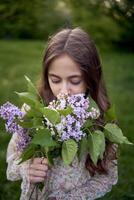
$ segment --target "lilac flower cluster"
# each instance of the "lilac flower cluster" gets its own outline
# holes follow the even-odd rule
[[[67,107],[68,99],[68,94],[64,93],[66,94],[60,93],[61,94],[57,95],[57,100],[52,100],[54,101],[50,102],[48,107],[52,109],[60,109],[58,110],[65,109]]]
[[[15,120],[16,119],[20,120],[24,117],[25,113],[23,112],[17,107],[9,102],[8,102],[4,104],[0,107],[0,117],[4,119],[5,121],[6,119],[6,123],[5,125],[6,131],[10,133],[11,134],[17,133],[19,136],[20,140],[19,140],[17,145],[18,149],[18,150],[22,150],[26,147],[30,140],[30,137],[26,134],[27,130],[27,129],[22,128]]]
[[[97,119],[98,118],[100,114],[99,110],[95,109],[97,108],[92,107],[90,112],[89,113],[89,117],[92,119]]]
[[[21,135],[20,136],[19,134],[20,138],[17,142],[17,149],[20,151],[24,150],[28,145],[31,140],[31,138],[27,133],[27,129],[24,129],[23,127],[23,131]]]
[[[17,107],[9,102],[7,102],[1,106],[0,109],[0,117],[6,120],[13,119],[15,118],[16,115],[19,119],[22,119],[24,115],[24,112],[23,112]]]
[[[55,127],[47,120],[47,125],[51,131],[51,134],[53,135],[57,134],[55,132],[55,128],[56,130],[58,134],[59,140],[63,141],[68,139],[71,138],[75,139],[77,142],[82,139],[81,138],[85,136],[85,134],[82,130],[81,132],[81,128],[87,119],[90,117],[91,119],[96,118],[98,117],[99,113],[95,108],[91,108],[93,109],[89,112],[86,110],[89,108],[90,104],[89,99],[84,97],[84,94],[80,94],[68,96],[67,94],[59,94],[57,97],[57,101],[55,100],[50,103],[48,107],[52,109],[64,109],[68,107],[68,106],[72,107],[73,111],[72,113],[67,115],[67,116],[62,115],[61,117],[61,121],[60,123],[55,125]]]

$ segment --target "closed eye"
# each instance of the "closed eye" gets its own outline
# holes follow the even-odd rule
[[[73,85],[79,85],[82,81],[83,80],[82,77],[77,75],[78,76],[74,75],[69,77],[68,78],[68,82],[69,82]],[[57,84],[63,81],[62,80],[62,79],[56,75],[54,74],[49,74],[50,79],[52,83]]]
[[[60,83],[60,80],[58,79],[51,79],[51,82],[54,83]]]
[[[81,83],[81,80],[76,80],[78,81],[71,80],[71,83],[75,85],[77,85]]]

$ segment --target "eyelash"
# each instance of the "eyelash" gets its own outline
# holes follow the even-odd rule
[[[61,81],[55,81],[51,80],[53,84],[54,83],[59,83]]]
[[[80,83],[81,81],[76,81],[78,82],[70,82],[75,85],[81,84]]]
[[[81,80],[76,82],[71,81],[70,80],[71,84],[76,85],[80,84]],[[51,80],[53,84],[54,82],[56,84],[60,83],[60,80],[54,81],[55,80]]]

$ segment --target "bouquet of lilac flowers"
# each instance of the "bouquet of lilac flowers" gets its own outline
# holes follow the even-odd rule
[[[25,161],[35,156],[43,156],[48,157],[49,165],[53,165],[53,159],[59,155],[65,164],[70,165],[76,155],[80,160],[85,153],[89,153],[92,160],[96,166],[98,159],[103,159],[103,155],[105,151],[105,142],[108,138],[112,143],[123,144],[132,144],[128,140],[123,134],[121,130],[117,125],[111,122],[115,119],[112,109],[111,109],[105,113],[105,122],[103,126],[95,122],[99,118],[100,114],[99,110],[97,106],[90,97],[85,97],[85,94],[80,94],[68,96],[67,94],[59,94],[56,100],[54,100],[47,105],[45,103],[41,98],[33,84],[29,78],[25,77],[28,83],[28,91],[21,93],[17,93],[25,104],[26,109],[23,111],[18,108],[14,105],[9,102],[6,103],[0,107],[0,117],[6,120],[5,127],[7,132],[14,134],[14,133],[18,134],[19,139],[17,145],[18,150],[22,152],[21,155],[21,162]]]

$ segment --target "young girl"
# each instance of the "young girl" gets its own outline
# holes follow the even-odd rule
[[[27,161],[19,165],[17,164],[20,154],[17,150],[16,145],[17,140],[19,140],[17,134],[14,134],[9,144],[7,154],[7,161],[8,165],[7,172],[7,178],[12,181],[22,179],[22,186],[21,200],[27,200],[31,199],[35,200],[37,192],[40,200],[46,199],[51,200],[53,199],[58,200],[92,200],[103,196],[112,189],[112,186],[116,184],[118,179],[116,153],[116,146],[107,141],[106,145],[106,149],[103,160],[99,160],[96,167],[92,162],[89,155],[83,156],[82,162],[79,162],[76,156],[71,166],[65,166],[60,158],[56,158],[54,161],[54,166],[50,168],[48,166],[48,162],[46,158],[35,158]],[[102,75],[102,70],[99,56],[93,41],[86,32],[79,28],[75,28],[73,29],[64,29],[51,37],[48,43],[43,60],[43,69],[41,83],[39,88],[39,92],[43,99],[48,103],[51,101],[60,93],[76,94],[83,93],[90,96],[97,104],[100,110],[101,116],[98,123],[103,123],[103,114],[110,106]],[[33,190],[35,183],[44,182],[45,186],[41,192],[39,189],[37,191]]]

